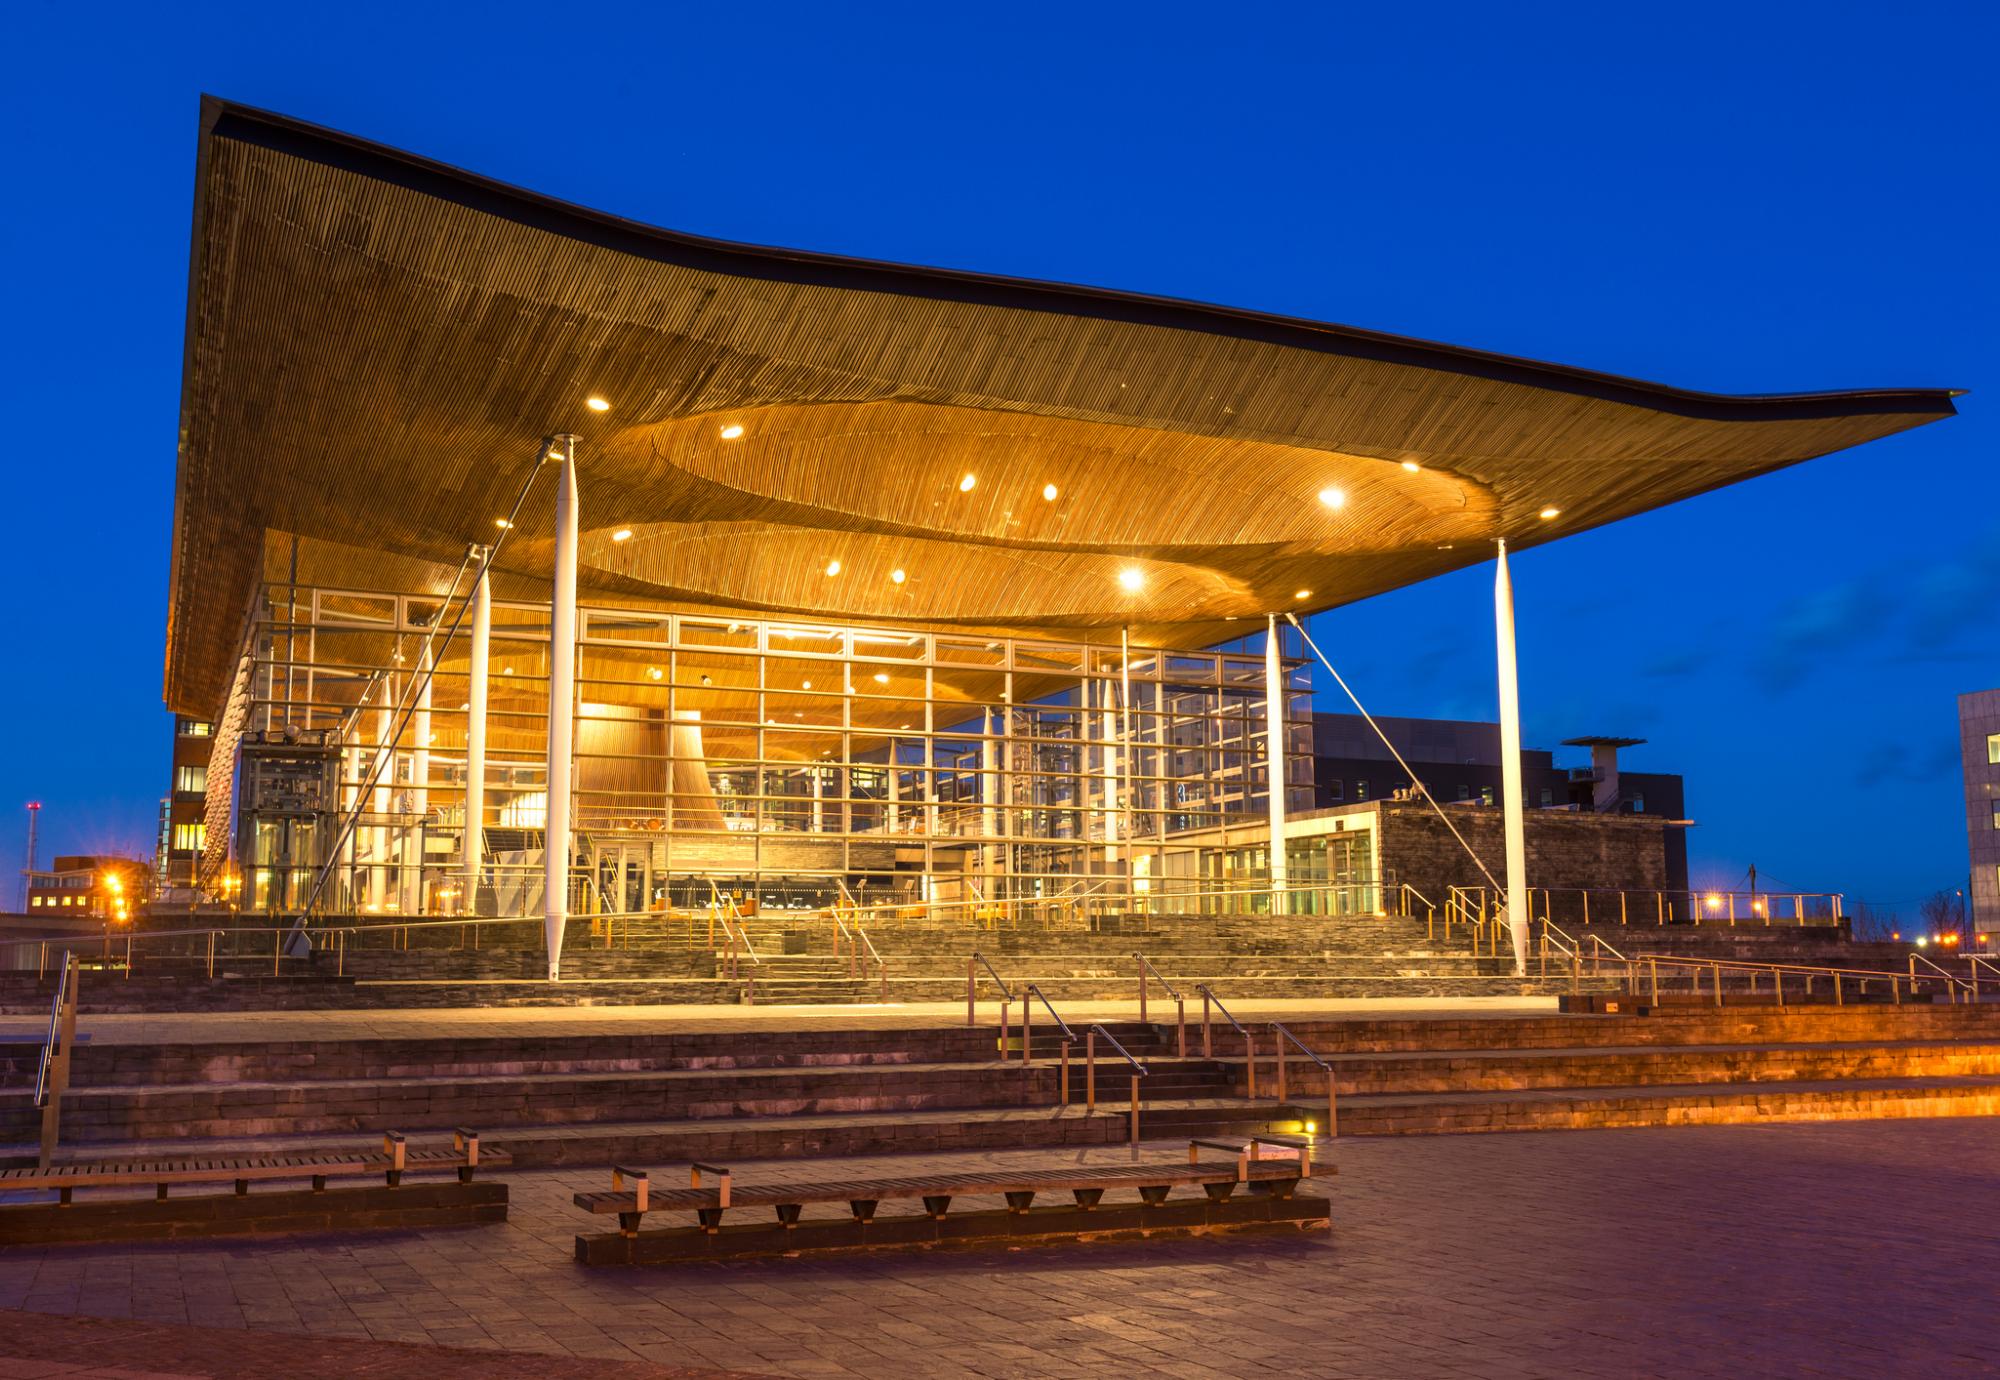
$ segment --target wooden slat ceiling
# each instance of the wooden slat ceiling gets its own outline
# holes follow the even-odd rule
[[[469,542],[490,540],[551,432],[580,434],[584,596],[645,596],[680,605],[1087,634],[1127,624],[1147,643],[1193,647],[1231,637],[1269,609],[1325,609],[1485,559],[1498,536],[1524,547],[1952,414],[1951,393],[1936,388],[1730,398],[1292,319],[1124,294],[724,244],[633,225],[281,117],[205,100],[199,146],[166,675],[169,705],[209,713],[221,699],[266,532],[277,530],[450,567]],[[536,488],[498,563],[512,576],[547,581],[553,485]]]

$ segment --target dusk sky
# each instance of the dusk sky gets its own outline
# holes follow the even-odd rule
[[[730,239],[1185,297],[1401,333],[1702,389],[1746,393],[1911,385],[1967,388],[1960,417],[1525,553],[1515,562],[1527,744],[1598,732],[1646,737],[1631,766],[1686,774],[1694,879],[1726,886],[1750,864],[1781,889],[1834,890],[1909,914],[1924,893],[1963,885],[1967,867],[1954,695],[2000,684],[2000,470],[1996,470],[1996,12],[1992,5],[1096,6],[82,6],[23,0],[9,8],[4,147],[7,318],[0,354],[15,467],[4,711],[12,733],[0,776],[0,860],[10,906],[29,798],[44,801],[42,851],[150,850],[170,747],[161,676],[198,97],[203,91],[302,118],[639,221]],[[1314,632],[1372,710],[1489,718],[1495,709],[1490,565],[1320,616]]]

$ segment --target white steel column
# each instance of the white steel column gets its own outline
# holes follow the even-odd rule
[[[483,830],[486,775],[487,715],[491,620],[490,578],[483,573],[474,588],[471,615],[466,765],[460,914],[476,916],[483,859]],[[473,557],[483,563],[487,553],[482,549]]]
[[[1268,616],[1265,666],[1267,737],[1267,788],[1269,819],[1269,843],[1267,852],[1274,914],[1289,911],[1288,884],[1288,862],[1286,854],[1286,769],[1288,731],[1278,622],[1275,613]]]
[[[568,909],[568,889],[574,725],[578,535],[578,489],[575,465],[576,436],[556,436],[549,457],[561,463],[555,510],[555,544],[550,648],[547,753],[547,811],[545,835],[545,939],[549,980],[557,980]]]
[[[420,685],[413,717],[414,743],[412,762],[410,802],[414,823],[405,826],[402,850],[401,911],[404,915],[424,913],[423,876],[425,833],[428,810],[428,784],[432,714],[432,652],[428,639],[420,652],[416,676]]]
[[[999,750],[994,721],[994,712],[989,708],[982,708],[980,763],[981,843],[979,852],[981,872],[989,876],[995,869],[998,860],[999,780]]]
[[[1136,850],[1133,846],[1137,837],[1133,819],[1134,795],[1132,780],[1131,691],[1129,626],[1121,626],[1120,699],[1118,714],[1118,779],[1121,809],[1121,833],[1127,845],[1124,871],[1127,895],[1131,894],[1133,887],[1132,877]]]
[[[376,783],[370,798],[370,809],[377,823],[371,827],[366,893],[369,911],[380,911],[385,903],[388,877],[387,864],[391,831],[381,822],[388,817],[394,773],[394,747],[392,743],[396,707],[397,677],[388,673],[380,683],[381,694],[376,713],[377,750],[374,759],[374,779]]]
[[[1521,765],[1521,737],[1512,588],[1505,542],[1498,542],[1494,599],[1495,605],[1505,859],[1507,917],[1514,955],[1516,977],[1525,974],[1529,924],[1526,882],[1524,805]]]

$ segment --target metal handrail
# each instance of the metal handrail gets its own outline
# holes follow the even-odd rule
[[[1302,1053],[1308,1057],[1324,1071],[1331,1072],[1332,1066],[1323,1058],[1308,1047],[1286,1026],[1279,1022],[1274,1021],[1269,1023],[1272,1030],[1283,1040],[1288,1041]],[[1284,1095],[1282,1081],[1280,1087],[1280,1097]]]
[[[68,995],[74,965],[66,960],[63,964],[53,1001],[48,1031],[40,1055],[33,1104],[37,1109],[45,1105],[49,1087],[49,1076],[52,1066],[60,1052],[62,1018]]]
[[[1101,1024],[1092,1024],[1088,1033],[1094,1036],[1102,1036],[1112,1047],[1131,1067],[1135,1077],[1146,1076],[1148,1071],[1144,1063],[1138,1060]]]
[[[1969,984],[1924,955],[1912,953],[1909,956],[1909,969],[1913,983],[1918,978],[1917,965],[1921,963],[1945,980],[1949,984],[1948,991],[1954,1004],[1959,1000],[1958,992],[1962,989],[1969,990],[1975,999],[1977,994],[1976,984]]]
[[[1060,1015],[1037,985],[1029,982],[1025,988],[1025,992],[1040,1002],[1061,1031],[1064,1041],[1073,1043],[1077,1038],[1074,1031]],[[1023,1006],[1024,1045],[1028,1037],[1030,1026],[1032,1004],[1024,999]]]
[[[1135,952],[1131,955],[1141,966],[1143,971],[1151,974],[1166,991],[1169,996],[1177,1001],[1181,1000],[1181,995],[1143,954]]]
[[[993,982],[1000,990],[1004,999],[1011,1002],[1015,999],[1011,990],[983,954],[976,951],[970,956],[972,962],[984,968]]]
[[[1869,981],[1887,981],[1894,1001],[1901,1002],[1905,983],[1914,998],[1917,982],[1937,979],[1893,971],[1836,967],[1828,965],[1778,964],[1745,960],[1711,959],[1662,954],[1650,954],[1626,960],[1628,990],[1636,995],[1640,987],[1637,970],[1642,963],[1649,969],[1654,997],[1659,993],[1658,967],[1663,965],[1688,969],[1697,975],[1704,970],[1713,974],[1715,1003],[1722,1006],[1721,973],[1740,972],[1751,974],[1753,994],[1757,973],[1771,974],[1775,993],[1782,1005],[1784,995],[1783,978],[1787,975],[1805,976],[1809,996],[1813,978],[1833,978],[1836,1004],[1844,1004],[1843,979],[1858,979],[1864,993]],[[1945,973],[1946,981],[1960,981]]]
[[[1327,1098],[1327,1134],[1330,1138],[1337,1135],[1337,1091],[1333,1068],[1330,1063],[1311,1049],[1281,1022],[1273,1021],[1269,1023],[1273,1034],[1277,1082],[1276,1097],[1280,1103],[1288,1101],[1287,1086],[1286,1048],[1287,1041],[1316,1064],[1325,1075]],[[1307,1123],[1308,1134],[1312,1127]]]
[[[1228,1010],[1222,1002],[1207,985],[1197,985],[1196,990],[1204,999],[1205,1003],[1212,1002],[1214,1006],[1234,1028],[1248,1040],[1252,1038],[1250,1032]],[[1206,1018],[1204,1024],[1206,1034]]]
[[[1984,980],[1979,973],[1982,968],[1992,969],[1995,982],[2000,982],[2000,964],[1993,956],[1971,953],[1960,955],[1969,963],[1970,979],[1976,1001],[1980,983]]]

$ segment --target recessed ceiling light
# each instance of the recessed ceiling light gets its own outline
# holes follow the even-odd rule
[[[1051,482],[1044,485],[1042,491],[1042,495],[1045,501],[1053,501],[1059,496],[1059,491],[1058,486]]]
[[[744,433],[744,427],[740,424],[732,423],[720,427],[720,437],[725,440],[732,440],[740,438]]]
[[[629,540],[633,535],[632,529],[626,528],[622,528],[613,532],[611,538],[615,542],[623,542]]]
[[[502,673],[503,676],[510,676],[514,674],[514,667],[508,666],[503,668]]]
[[[1118,581],[1127,591],[1136,591],[1143,586],[1145,578],[1143,572],[1136,568],[1127,568],[1120,571],[1118,577]]]
[[[969,492],[973,490],[977,482],[976,475],[968,471],[960,480],[958,486],[960,492]]]
[[[1558,516],[1560,512],[1559,508],[1552,506],[1548,506],[1540,510],[1539,517],[1544,520],[1549,520]]]
[[[825,574],[828,576],[836,576],[840,574],[842,567],[841,562],[837,559],[830,559],[825,568]]]
[[[1410,460],[1401,461],[1401,468],[1407,472],[1414,473],[1419,472],[1421,467],[1417,462]]]
[[[887,673],[878,672],[873,675],[874,681],[879,684],[887,684],[889,680]]]
[[[609,410],[610,404],[604,398],[593,396],[586,400],[586,405],[590,410],[601,413]]]
[[[646,674],[648,678],[654,681],[660,681],[663,677],[663,671],[660,667],[654,666],[648,666],[646,669]]]
[[[1302,589],[1296,590],[1293,597],[1297,600],[1304,600],[1310,597],[1313,592],[1309,589]]]
[[[706,674],[700,675],[700,684],[704,686],[712,685],[712,677]]]
[[[900,585],[904,583],[907,577],[905,570],[899,567],[892,570],[890,574],[890,578],[894,584]]]
[[[806,690],[812,689],[812,681],[808,680],[804,680],[802,683],[802,688]]]
[[[504,530],[511,530],[514,524],[504,517],[495,519],[495,524],[497,528]]]
[[[1319,491],[1318,498],[1321,503],[1331,509],[1339,509],[1343,507],[1346,501],[1346,495],[1339,487],[1329,486]]]

